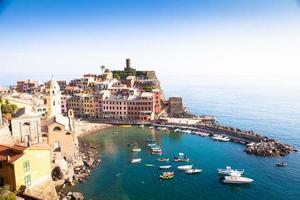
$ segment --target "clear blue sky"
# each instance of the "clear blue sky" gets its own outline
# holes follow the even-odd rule
[[[50,78],[53,73],[55,79],[76,77],[83,73],[95,72],[100,71],[99,66],[103,64],[113,68],[122,68],[126,57],[131,57],[136,67],[144,69],[155,69],[161,78],[166,78],[169,73],[176,81],[179,75],[189,76],[199,84],[233,84],[237,83],[254,84],[273,84],[300,85],[297,74],[297,70],[300,65],[299,53],[300,45],[300,0],[294,0],[123,0],[0,0],[0,85],[10,84],[17,79],[25,79],[29,78],[41,80]]]

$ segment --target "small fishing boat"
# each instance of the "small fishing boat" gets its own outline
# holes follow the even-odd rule
[[[237,169],[233,169],[229,166],[225,166],[227,167],[224,169],[217,169],[218,173],[221,175],[229,175],[233,173],[242,175],[244,172],[243,168],[242,170]]]
[[[162,150],[158,149],[160,150],[153,150],[152,149],[151,154],[156,155],[161,155],[162,154]]]
[[[240,177],[242,176],[238,173],[231,173],[230,176],[221,177],[220,180],[221,182],[231,184],[247,184],[253,182],[254,180],[250,178],[244,177]]]
[[[137,163],[141,162],[141,158],[136,158],[138,159],[133,159],[132,158],[131,163]]]
[[[177,169],[179,170],[183,170],[184,171],[192,169],[193,165],[184,165],[182,166],[178,166]]]
[[[169,162],[169,158],[160,158],[156,160],[160,161],[158,162]]]
[[[123,128],[128,128],[132,126],[130,125],[125,124],[120,126]]]
[[[141,148],[132,148],[131,151],[134,152],[140,152],[141,150]]]
[[[127,143],[129,144],[127,145],[132,147],[133,146],[137,146],[137,143]]]
[[[205,137],[209,136],[211,134],[207,133],[198,131],[197,131],[193,132],[193,133],[200,136]]]
[[[181,132],[182,130],[177,128],[177,129],[174,130],[174,132]]]
[[[163,172],[162,175],[174,175],[174,172],[172,171],[168,172]]]
[[[175,157],[174,157],[173,161],[176,162],[189,162],[190,159],[182,153],[179,153],[179,155]]]
[[[226,136],[215,134],[214,134],[212,138],[214,140],[225,142],[231,141],[230,140],[230,138]]]
[[[151,143],[155,142],[155,140],[153,139],[148,138],[147,140],[146,138],[146,142]]]
[[[146,167],[154,167],[156,165],[152,164],[145,164]]]
[[[164,174],[160,175],[160,179],[161,178],[166,180],[171,179],[175,176],[174,173],[169,173],[171,174],[162,173]]]
[[[164,165],[166,166],[159,166],[159,169],[169,169],[173,166],[169,165]]]
[[[156,145],[156,143],[150,143],[146,145],[149,147],[155,147]]]
[[[201,172],[203,170],[199,169],[191,169],[184,171],[188,174],[196,174]]]
[[[286,167],[288,165],[287,162],[278,162],[277,161],[276,166],[281,167]]]
[[[161,150],[160,146],[152,146],[150,149],[153,151],[157,150]]]

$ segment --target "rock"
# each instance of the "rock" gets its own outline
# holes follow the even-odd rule
[[[84,200],[84,195],[83,197],[82,193],[78,192],[73,192],[72,197],[71,195],[71,200]]]

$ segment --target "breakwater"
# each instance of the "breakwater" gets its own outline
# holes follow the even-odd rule
[[[141,124],[150,126],[171,128],[172,129],[176,129],[176,128],[194,131],[198,131],[207,133],[211,136],[215,134],[224,135],[228,136],[232,142],[240,143],[245,145],[245,152],[248,154],[252,154],[254,155],[268,157],[285,156],[292,152],[296,152],[297,150],[296,148],[288,144],[281,143],[275,139],[267,137],[253,131],[247,131],[232,127],[229,127],[218,124],[207,124],[203,123],[195,124],[188,124],[174,123],[162,122],[158,120],[150,122],[129,121],[117,120],[104,120],[106,121],[101,120],[100,122],[115,125],[121,125],[125,124],[132,125],[141,125]],[[94,120],[90,122],[99,122],[99,120]]]

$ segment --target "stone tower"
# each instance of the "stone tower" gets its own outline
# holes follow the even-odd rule
[[[62,115],[61,110],[61,93],[60,88],[57,82],[53,80],[50,80],[46,85],[46,99],[47,111],[47,115],[48,117],[53,116],[58,116]]]

